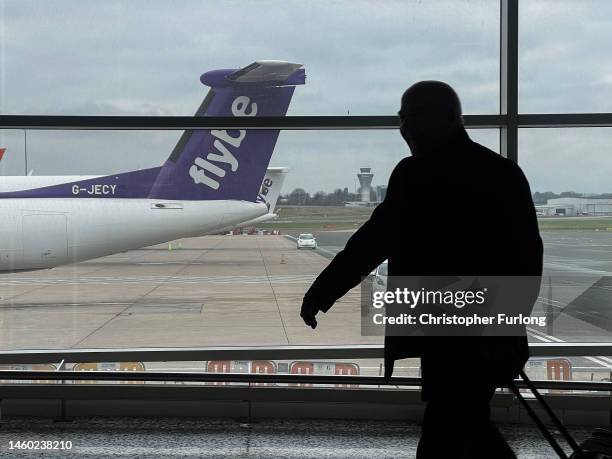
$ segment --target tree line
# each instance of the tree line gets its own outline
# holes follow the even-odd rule
[[[341,189],[339,188],[330,193],[319,191],[311,195],[310,193],[301,188],[296,188],[290,193],[283,195],[281,194],[279,202],[286,205],[338,206],[342,206],[349,202],[361,201],[361,194],[349,192],[348,188]],[[559,193],[548,191],[544,192],[534,192],[532,196],[534,204],[538,205],[542,204],[546,204],[549,199],[569,197],[572,198],[582,198],[587,197],[591,198],[612,199],[612,193],[604,193],[595,195],[591,194],[587,195],[573,191],[566,191]],[[376,192],[372,189],[370,200],[375,202],[377,199]]]
[[[285,195],[281,194],[279,202],[286,205],[340,206],[344,205],[348,202],[361,201],[361,195],[356,193],[349,192],[348,188],[341,189],[339,188],[330,193],[322,191],[316,192],[312,195],[300,187]],[[377,201],[376,191],[372,190],[370,198],[371,201]]]

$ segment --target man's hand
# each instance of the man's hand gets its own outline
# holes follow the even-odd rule
[[[314,329],[317,327],[317,321],[315,316],[320,309],[317,304],[311,300],[309,300],[305,297],[302,304],[300,316],[301,316],[305,323],[307,325]]]

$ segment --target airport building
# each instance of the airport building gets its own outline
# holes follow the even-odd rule
[[[447,449],[424,457],[515,457],[486,450],[502,438],[520,458],[585,457],[577,449],[612,452],[612,223],[612,200],[589,197],[548,199],[564,191],[612,193],[612,69],[612,0],[490,0],[286,2],[164,2],[0,1],[0,413],[0,457],[263,458],[414,459],[423,430],[429,433],[421,448]],[[511,295],[531,294],[514,339],[463,340],[444,327],[403,353],[386,347],[385,329],[374,327],[390,308],[375,302],[392,295],[394,256],[415,272],[411,280],[449,266],[543,267],[542,277],[513,271]],[[447,82],[458,92],[467,136],[505,159],[489,158],[483,168],[454,163],[449,175],[465,179],[455,188],[435,174],[444,154],[424,163],[422,200],[396,194],[390,208],[373,210],[387,195],[382,176],[410,154],[404,122],[427,126],[429,110],[399,110],[405,89],[424,78]],[[483,279],[459,278],[468,272],[445,272],[443,281],[464,286],[444,296],[444,314],[427,314],[431,321],[472,319],[469,298],[484,298]],[[529,194],[513,163],[521,168],[539,202],[539,237],[512,205],[521,201],[524,218],[533,224]],[[544,402],[558,418],[552,435],[544,436],[529,416],[546,412]],[[409,299],[440,298],[439,279],[434,290],[412,289],[400,320],[410,316]],[[342,267],[342,273],[327,278],[329,288],[305,295],[328,266]],[[388,228],[374,222],[367,238],[353,237],[364,222],[381,215]],[[579,442],[551,443],[566,430]],[[495,182],[490,176],[505,167],[514,172]],[[329,305],[326,289],[338,299],[325,314],[316,309]],[[437,374],[434,390],[428,394],[426,375]],[[275,206],[280,195],[290,196],[292,205]],[[322,192],[350,182],[351,191]],[[469,330],[489,335],[482,321]],[[457,107],[454,95],[446,90],[449,106]],[[502,289],[491,290],[494,299],[504,299]],[[460,113],[445,109],[458,124]],[[466,314],[448,315],[454,306]]]
[[[601,216],[612,215],[612,199],[593,198],[561,197],[547,200],[547,205],[536,205],[536,210],[539,216]]]

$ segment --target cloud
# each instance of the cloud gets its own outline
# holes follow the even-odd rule
[[[592,0],[587,2],[553,1],[521,1],[519,62],[520,74],[520,111],[527,113],[591,112],[612,112],[612,83],[608,83],[608,77],[611,73],[609,49],[607,45],[612,39],[612,3],[606,0]]]
[[[577,128],[555,129],[521,129],[519,137],[519,161],[531,185],[532,191],[574,191],[588,193],[597,193],[612,192],[612,187],[610,181],[612,174],[612,162],[608,160],[612,142],[612,128]]]
[[[404,88],[421,79],[441,79],[453,85],[461,96],[465,113],[496,113],[499,108],[499,3],[486,0],[390,1],[333,1],[263,0],[256,2],[230,1],[75,1],[49,2],[0,0],[0,113],[57,114],[192,115],[208,90],[199,83],[199,74],[210,69],[243,66],[257,59],[282,59],[303,63],[307,70],[307,85],[297,88],[288,114],[361,115],[395,114]],[[521,1],[520,70],[521,109],[527,112],[612,110],[611,70],[605,44],[612,38],[612,2]],[[395,132],[296,133],[282,132],[273,162],[293,168],[287,186],[300,186],[312,191],[353,185],[353,170],[370,163],[382,181],[397,160],[408,152]],[[89,139],[65,133],[32,134],[33,138],[45,138],[45,148],[32,154],[40,173],[105,173],[158,164],[168,155],[178,132],[124,134],[90,133]],[[541,177],[542,163],[530,162],[534,177]],[[483,134],[486,141],[494,145],[497,133]]]

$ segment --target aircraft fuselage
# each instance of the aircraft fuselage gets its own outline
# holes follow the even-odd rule
[[[0,199],[0,271],[9,271],[41,269],[72,263],[181,238],[198,236],[265,215],[268,211],[266,204],[235,200],[181,201],[142,199],[67,198],[63,199]]]

